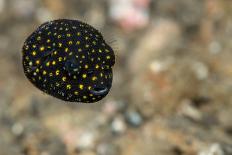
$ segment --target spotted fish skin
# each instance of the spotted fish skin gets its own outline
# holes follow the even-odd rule
[[[112,69],[115,62],[115,56],[113,50],[106,42],[100,32],[91,26],[83,22],[76,20],[60,19],[44,23],[40,26],[28,37],[24,43],[22,51],[22,61],[25,75],[32,83],[36,87],[50,95],[65,101],[76,102],[90,103],[98,101],[107,95],[112,85],[113,74]]]

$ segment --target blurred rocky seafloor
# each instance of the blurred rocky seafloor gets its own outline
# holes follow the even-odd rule
[[[96,155],[232,155],[232,32],[232,1],[227,0],[111,0],[20,0],[0,0],[0,155]],[[21,48],[26,37],[41,23],[55,18],[71,18],[83,20],[100,30],[115,50],[116,56],[116,63],[114,69],[114,80],[112,90],[106,98],[95,104],[66,103],[45,94],[33,87],[24,76],[21,63]]]

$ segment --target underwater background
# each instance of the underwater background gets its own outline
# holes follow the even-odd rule
[[[227,0],[81,0],[0,0],[0,155],[232,155],[232,31],[232,1]],[[24,75],[22,65],[22,47],[25,40],[40,24],[47,21],[60,18],[77,19],[86,22],[101,31],[109,45],[115,50],[116,62],[113,69],[113,84],[109,94],[101,101],[91,104],[85,104],[65,102],[45,94],[33,86]]]

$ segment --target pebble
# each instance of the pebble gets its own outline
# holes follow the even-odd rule
[[[220,43],[216,41],[212,41],[209,45],[209,50],[211,54],[217,54],[221,52],[222,48]]]
[[[38,1],[34,0],[36,1],[27,0],[23,0],[17,1],[19,0],[13,0],[11,4],[13,6],[11,6],[13,10],[13,11],[17,17],[24,18],[30,18],[28,19],[32,18],[35,12],[36,8],[36,2]]]
[[[117,110],[117,102],[113,100],[109,100],[108,102],[107,100],[103,107],[103,109],[102,109],[105,114],[109,116],[112,116],[116,114]]]
[[[193,69],[195,72],[197,79],[202,80],[207,79],[209,74],[209,72],[208,68],[204,63],[200,62],[195,62],[193,65]]]
[[[125,113],[125,118],[128,124],[134,127],[139,127],[143,122],[142,116],[138,112],[133,110],[130,110]]]
[[[202,116],[203,117],[201,112],[196,108],[195,108],[190,100],[186,99],[184,101],[183,99],[180,109],[179,114],[180,114],[193,120],[198,121],[202,120]]]
[[[220,144],[216,143],[213,144],[208,148],[205,150],[199,152],[198,155],[228,155],[226,154],[225,154]]]
[[[77,150],[88,150],[94,148],[96,139],[96,134],[94,132],[90,131],[86,131],[84,132],[80,135],[80,136],[77,141],[77,145],[76,146]]]
[[[110,0],[110,5],[109,3],[110,9],[110,17],[115,21],[126,31],[130,32],[134,30],[143,28],[148,25],[150,16],[149,11],[149,7],[150,0],[139,0],[141,1],[135,0],[126,0],[128,1],[122,0]]]
[[[24,128],[21,123],[15,123],[12,127],[11,129],[12,133],[16,135],[17,136],[21,135],[23,133],[24,129]]]
[[[126,102],[122,100],[120,101],[113,100],[109,100],[108,102],[107,100],[103,107],[103,109],[102,109],[105,114],[107,114],[107,116],[112,116],[116,114],[117,112],[121,111],[125,111],[127,107],[127,106]]]
[[[116,155],[120,154],[119,152],[119,148],[115,145],[108,143],[102,143],[98,145],[97,148],[97,155]]]
[[[94,152],[90,151],[85,151],[83,152],[82,152],[79,154],[77,155],[96,155]]]
[[[114,119],[111,124],[111,129],[113,133],[120,134],[124,133],[126,130],[126,124],[123,118],[121,117],[118,117],[114,118]]]
[[[5,0],[0,0],[0,13],[2,13],[5,7]]]

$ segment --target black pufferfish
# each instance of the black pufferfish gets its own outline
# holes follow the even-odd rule
[[[100,100],[107,95],[112,85],[113,74],[112,69],[115,62],[115,56],[113,50],[106,42],[100,32],[91,26],[83,22],[76,20],[61,19],[57,20],[51,21],[45,23],[40,26],[28,37],[24,43],[22,53],[22,57],[24,72],[26,76],[37,88],[50,95],[65,101],[74,102],[92,103]]]

